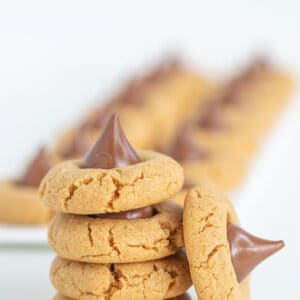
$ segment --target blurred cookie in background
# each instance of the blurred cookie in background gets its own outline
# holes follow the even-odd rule
[[[40,182],[47,172],[56,162],[56,158],[49,153],[47,149],[44,147],[41,148],[32,161],[27,167],[23,175],[19,178],[3,181],[0,182],[0,223],[17,224],[23,225],[44,224],[50,220],[54,214],[54,211],[44,206],[41,201],[39,196],[38,189]]]

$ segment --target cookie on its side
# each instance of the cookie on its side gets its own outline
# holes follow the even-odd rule
[[[283,241],[270,241],[261,239],[251,235],[239,227],[237,217],[231,204],[227,198],[213,186],[198,186],[190,191],[187,195],[185,201],[183,220],[185,247],[189,263],[192,279],[199,299],[203,300],[210,299],[243,300],[250,299],[249,282],[249,274],[258,264],[268,257],[281,249],[284,245]]]

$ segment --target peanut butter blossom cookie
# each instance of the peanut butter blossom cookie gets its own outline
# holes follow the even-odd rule
[[[177,136],[171,145],[168,152],[170,156],[177,160],[182,166],[184,170],[186,182],[195,183],[197,184],[209,182],[215,184],[220,187],[227,189],[234,187],[240,180],[245,170],[245,160],[243,156],[233,151],[213,151],[205,146],[202,145],[202,141],[198,139],[195,130],[190,124],[187,124],[179,131]]]
[[[0,182],[0,222],[16,224],[40,224],[47,223],[53,215],[52,210],[42,205],[39,198],[38,189],[40,182],[43,177],[54,163],[54,159],[50,155],[46,149],[42,148],[33,160],[28,166],[21,178],[17,179]]]
[[[64,214],[57,214],[51,223],[49,229],[49,245],[59,256],[73,260],[86,262],[105,263],[114,263],[141,262],[167,256],[176,252],[183,246],[182,231],[182,209],[171,202],[165,202],[125,212],[87,216]]]
[[[228,299],[245,300],[250,299],[249,284],[249,274],[258,264],[268,257],[281,249],[284,245],[283,241],[270,241],[258,238],[248,233],[239,227],[237,218],[233,208],[225,196],[213,187],[207,186],[198,186],[190,191],[186,196],[183,220],[185,246],[192,278],[199,299]]]
[[[83,160],[67,161],[59,164],[52,168],[41,183],[40,192],[44,203],[51,208],[65,213],[84,214],[114,213],[139,208],[158,203],[169,198],[181,188],[183,177],[183,172],[177,162],[164,155],[149,151],[142,151],[136,152],[128,142],[119,124],[118,118],[114,115],[104,130],[100,138],[87,154]]]
[[[192,285],[186,256],[179,251],[183,245],[182,220],[182,209],[171,201],[166,201],[180,190],[183,182],[183,171],[179,164],[165,155],[147,151],[135,151],[128,141],[120,125],[117,115],[113,114],[103,130],[99,139],[82,160],[64,162],[52,168],[42,182],[40,190],[44,203],[59,212],[52,221],[49,228],[49,245],[59,256],[52,265],[51,274],[52,282],[61,295],[74,299],[166,299],[181,295]]]

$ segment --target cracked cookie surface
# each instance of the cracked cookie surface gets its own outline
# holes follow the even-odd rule
[[[142,160],[142,162],[133,165],[110,169],[80,169],[80,161],[70,161],[61,163],[52,168],[43,180],[40,187],[40,192],[43,201],[47,206],[64,213],[85,214],[95,214],[125,211],[155,204],[167,199],[180,190],[183,182],[183,173],[182,169],[178,163],[170,158],[164,155],[149,151],[139,151],[138,153]]]
[[[97,263],[123,263],[147,261],[161,258],[176,253],[179,248],[183,246],[182,221],[182,209],[174,203],[167,201],[153,206],[156,213],[151,218],[129,220],[115,219],[95,218],[91,216],[84,216],[58,213],[54,218],[50,224],[48,238],[50,247],[61,257],[77,261]]]
[[[49,222],[52,217],[54,213],[52,210],[46,207],[41,203],[37,188],[29,186],[25,186],[19,185],[13,181],[5,181],[0,183],[0,222],[6,223],[19,224],[44,224]]]
[[[56,289],[64,296],[80,300],[105,300],[109,299],[114,300],[124,299],[149,300],[155,300],[168,299],[182,294],[191,286],[191,282],[188,265],[186,258],[183,254],[179,253],[178,254],[154,261],[140,263],[124,264],[95,264],[69,261],[58,257],[53,262],[50,273],[52,282]]]
[[[192,279],[196,289],[198,297],[203,300],[210,299],[246,300],[250,298],[248,279],[239,284],[234,269],[231,258],[230,247],[227,238],[227,222],[238,224],[238,219],[231,204],[227,198],[213,186],[199,186],[191,190],[186,196],[183,219],[185,246],[190,268]]]

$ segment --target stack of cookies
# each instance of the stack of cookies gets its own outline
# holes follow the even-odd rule
[[[74,160],[61,163],[51,169],[41,183],[40,193],[45,204],[58,212],[49,226],[49,245],[58,255],[51,267],[51,279],[58,292],[57,299],[168,299],[182,295],[192,285],[186,255],[180,251],[183,245],[182,220],[182,209],[172,202],[167,201],[180,190],[183,182],[183,170],[176,161],[164,155],[148,151],[135,151],[125,137],[117,116],[113,114],[95,145],[90,149],[83,160]]]
[[[126,138],[119,123],[118,116],[113,114],[97,142],[88,152],[83,160],[74,160],[61,163],[51,169],[41,183],[40,192],[44,203],[58,212],[49,226],[49,244],[58,255],[51,266],[51,279],[58,292],[54,300],[78,299],[82,300],[97,299],[102,300],[135,299],[139,300],[190,299],[186,292],[193,282],[199,299],[205,299],[250,300],[249,282],[249,274],[262,261],[279,250],[285,245],[282,241],[269,241],[253,236],[239,227],[238,219],[230,202],[216,187],[208,183],[203,183],[190,190],[185,197],[184,210],[169,200],[179,191],[183,183],[183,171],[177,162],[164,155],[148,151],[135,151]],[[186,255],[180,250],[185,245]]]

